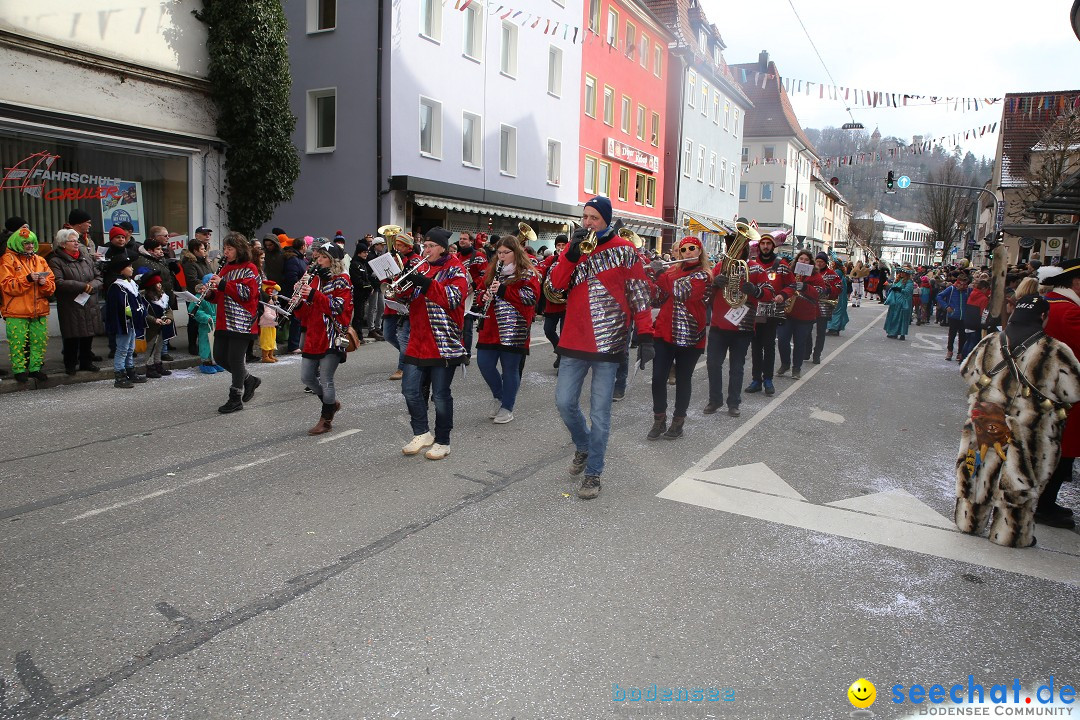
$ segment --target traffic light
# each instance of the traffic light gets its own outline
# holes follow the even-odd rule
[[[894,190],[894,172],[890,170],[887,174],[886,183],[887,190]]]

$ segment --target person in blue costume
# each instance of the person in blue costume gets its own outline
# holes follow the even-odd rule
[[[827,325],[826,334],[838,336],[846,327],[849,321],[848,302],[851,284],[843,264],[834,258],[831,263],[834,271],[840,277],[841,285],[840,294],[834,311]]]
[[[897,270],[897,275],[896,279],[889,288],[886,303],[889,307],[888,313],[885,324],[885,331],[888,338],[893,339],[906,340],[906,336],[911,320],[913,301],[914,284],[911,278],[912,272],[910,266],[903,266]]]

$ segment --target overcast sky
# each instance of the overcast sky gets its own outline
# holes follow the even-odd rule
[[[726,44],[725,59],[731,64],[756,61],[760,50],[767,50],[783,76],[819,83],[832,84],[793,11],[794,6],[837,85],[907,94],[974,97],[1001,97],[1007,92],[1080,90],[1080,43],[1068,22],[1072,0],[1023,0],[1017,3],[994,0],[912,0],[889,2],[878,0],[699,0],[711,22],[717,26]],[[852,114],[869,132],[878,126],[883,134],[907,138],[919,134],[936,137],[976,128],[1001,120],[1001,103],[978,111],[951,111],[940,106],[872,109],[852,106]],[[812,97],[793,95],[793,106],[803,127],[838,126],[849,120],[842,102],[819,98],[816,84]],[[967,150],[992,158],[998,137],[986,135],[980,140],[960,144]]]

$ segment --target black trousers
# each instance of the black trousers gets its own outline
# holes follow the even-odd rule
[[[83,369],[88,368],[92,363],[92,348],[93,336],[72,338],[66,337],[62,337],[62,355],[64,363],[66,369],[72,369],[77,367]]]
[[[232,331],[219,330],[214,332],[214,345],[213,350],[216,361],[231,373],[231,389],[242,390],[248,374],[246,367],[246,353],[253,336],[249,334]]]
[[[565,318],[565,312],[554,315],[544,315],[544,326],[543,326],[545,337],[551,342],[553,350],[558,347],[560,335]]]
[[[819,316],[815,323],[815,341],[812,348],[808,345],[805,359],[810,359],[812,354],[813,358],[820,359],[825,343],[827,327],[830,317]]]
[[[957,351],[962,353],[963,349],[963,343],[965,334],[963,318],[948,318],[948,330],[947,351],[952,354],[954,346],[954,342],[958,336],[959,340]]]
[[[1071,480],[1073,472],[1075,458],[1062,456],[1060,460],[1038,500],[1037,507],[1037,512],[1046,512],[1051,510],[1055,504],[1059,490],[1063,482]]]
[[[667,385],[672,364],[674,364],[676,376],[675,405],[673,417],[685,417],[692,395],[692,376],[696,365],[702,353],[702,349],[680,347],[657,338],[654,342],[655,355],[653,361],[652,386],[653,408],[654,414],[666,414],[667,406]]]
[[[198,342],[198,324],[194,319],[193,315],[189,315],[188,322],[186,328],[187,343],[188,353],[196,357],[199,357]]]
[[[751,345],[752,365],[752,380],[760,382],[773,379],[776,353],[776,333],[781,321],[774,318],[755,325],[755,330]]]

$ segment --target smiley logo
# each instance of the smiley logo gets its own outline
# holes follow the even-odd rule
[[[874,685],[864,678],[860,678],[851,685],[848,690],[848,696],[849,700],[854,707],[862,709],[867,708],[873,704],[876,698],[876,689]]]

